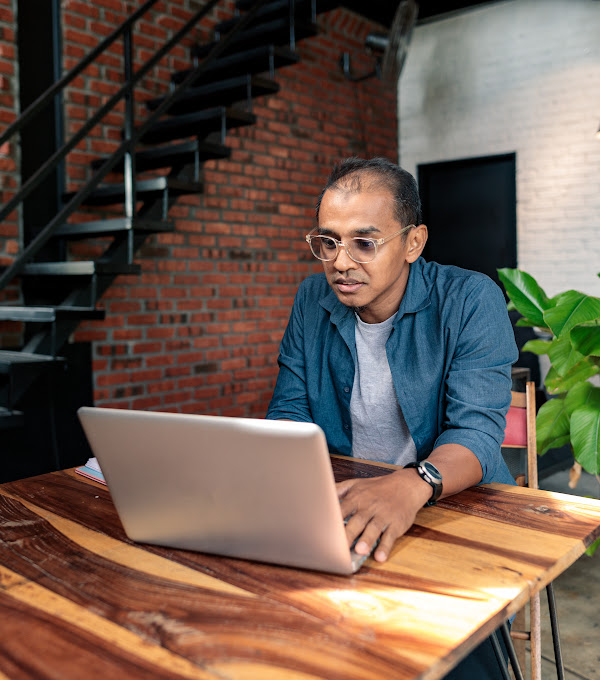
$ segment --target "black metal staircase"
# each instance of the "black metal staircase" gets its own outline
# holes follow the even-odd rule
[[[150,235],[174,229],[168,215],[170,206],[182,195],[202,192],[201,167],[206,160],[227,158],[231,153],[226,144],[228,131],[256,122],[251,103],[257,97],[277,94],[276,69],[294,64],[300,59],[294,49],[297,41],[317,34],[316,11],[326,11],[342,3],[325,0],[316,5],[316,0],[238,0],[236,15],[216,26],[214,43],[195,46],[188,69],[173,73],[171,90],[162,97],[146,101],[148,117],[136,127],[133,114],[135,84],[215,7],[220,0],[209,0],[145,65],[132,73],[132,47],[135,24],[158,0],[148,0],[79,64],[35,102],[0,138],[0,145],[21,131],[44,107],[51,105],[69,83],[117,40],[123,38],[125,71],[124,85],[63,147],[22,186],[19,192],[0,209],[0,221],[10,214],[64,159],[89,131],[124,99],[125,103],[123,142],[110,157],[93,160],[90,179],[78,192],[63,195],[60,210],[24,248],[17,259],[0,273],[0,290],[17,280],[27,292],[26,305],[0,304],[0,319],[23,322],[25,339],[21,347],[0,350],[0,438],[10,430],[35,428],[28,410],[28,395],[40,392],[43,382],[50,402],[56,397],[51,383],[58,380],[65,365],[64,351],[71,334],[82,320],[103,319],[104,312],[96,303],[118,275],[140,273],[134,254]],[[102,238],[110,235],[112,242],[96,260],[80,261],[70,256],[68,244],[76,240]],[[68,220],[81,207],[102,209],[106,206],[120,207],[121,215],[79,223]],[[53,449],[50,458],[54,467],[62,467],[54,434],[47,438]],[[47,261],[47,245],[60,243],[61,261]],[[108,173],[122,173],[121,182],[106,183]],[[0,482],[2,478],[3,456],[12,453],[0,446]]]

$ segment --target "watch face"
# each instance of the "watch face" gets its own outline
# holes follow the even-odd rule
[[[421,464],[422,468],[424,468],[427,473],[432,479],[435,483],[441,483],[442,478],[440,473],[435,466],[427,461],[422,461]]]

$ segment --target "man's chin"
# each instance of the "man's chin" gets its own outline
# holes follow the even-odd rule
[[[335,292],[336,296],[341,303],[345,306],[354,309],[363,309],[364,305],[357,304],[357,302],[354,296],[350,294],[345,294],[336,289]]]
[[[343,296],[338,294],[337,296],[339,301],[345,306],[351,309],[356,313],[359,314],[363,311],[367,309],[368,304],[361,305],[357,305],[355,300],[348,299],[348,296]]]

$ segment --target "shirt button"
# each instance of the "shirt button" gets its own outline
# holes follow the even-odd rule
[[[348,430],[350,426],[348,425],[350,424],[345,423],[343,427],[344,427],[345,430]]]
[[[344,386],[344,391],[345,393],[349,393],[350,391],[350,389],[347,385],[345,388]]]

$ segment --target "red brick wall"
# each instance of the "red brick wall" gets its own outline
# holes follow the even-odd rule
[[[297,45],[302,61],[275,74],[282,88],[277,95],[255,103],[258,124],[229,134],[226,143],[234,150],[229,160],[204,164],[204,195],[182,198],[169,214],[176,219],[176,232],[151,237],[136,258],[143,270],[141,277],[120,277],[100,301],[107,313],[105,321],[82,324],[74,339],[93,342],[95,404],[133,408],[253,416],[264,416],[277,373],[276,356],[297,286],[306,275],[320,270],[302,237],[313,227],[314,203],[334,162],[349,155],[397,157],[396,93],[376,79],[352,84],[339,72],[340,53],[351,51],[354,69],[362,73],[373,66],[363,47],[366,33],[379,27],[342,8],[318,17],[320,34]],[[91,4],[69,0],[64,4],[64,47],[68,66],[87,52],[133,5],[115,0],[98,0]],[[114,59],[82,77],[67,95],[70,133],[87,118],[91,107],[117,87],[120,56],[115,52]],[[118,115],[93,133],[69,159],[69,180],[73,186],[88,176],[87,162],[99,152],[112,149],[121,132]],[[145,27],[141,58],[146,58],[159,41],[190,14],[189,2],[161,2],[161,9]],[[166,85],[171,70],[187,66],[187,42],[146,80],[139,98],[158,95]]]
[[[17,117],[18,84],[17,79],[15,37],[16,29],[14,5],[13,0],[0,0],[0,131],[4,131]],[[15,138],[0,145],[0,205],[4,205],[14,194],[18,186],[17,165],[18,148]],[[0,225],[0,268],[12,264],[19,249],[19,225],[17,211],[13,211]],[[22,334],[22,325],[18,323],[0,321],[0,336],[3,346],[12,348],[20,345]],[[16,281],[0,292],[0,302],[14,303],[20,300],[20,290]]]

